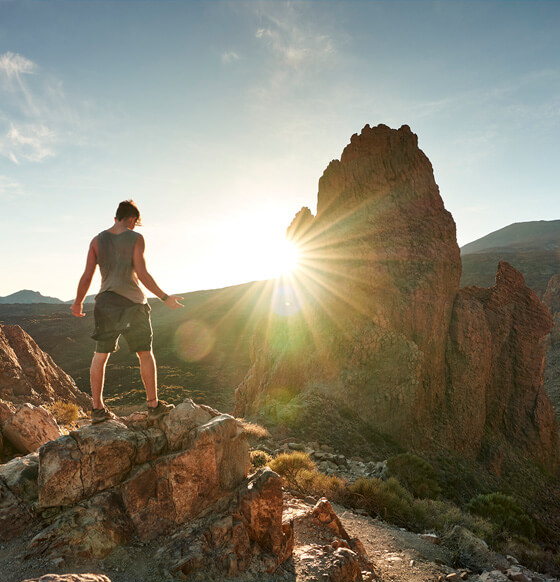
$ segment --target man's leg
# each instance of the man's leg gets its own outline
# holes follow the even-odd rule
[[[157,390],[157,372],[155,359],[152,350],[148,351],[138,351],[137,353],[140,363],[140,370],[142,379],[146,392],[149,407],[155,407],[158,405]]]
[[[110,353],[100,353],[96,352],[93,357],[90,370],[90,380],[93,402],[93,409],[101,409],[104,407],[103,398],[103,390],[106,365],[110,355]]]

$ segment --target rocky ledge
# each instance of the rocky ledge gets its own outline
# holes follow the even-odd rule
[[[37,452],[14,459],[0,467],[0,541],[11,542],[19,536],[27,539],[23,556],[24,562],[39,558],[46,564],[57,566],[101,560],[117,549],[138,544],[156,543],[154,566],[160,575],[196,577],[201,570],[205,576],[235,576],[247,570],[264,574],[273,572],[291,556],[293,545],[293,524],[282,520],[282,479],[267,467],[249,476],[249,450],[245,433],[234,417],[186,400],[160,421],[148,422],[146,413],[138,413],[127,418],[84,427],[42,445]],[[21,576],[8,580],[20,582]]]

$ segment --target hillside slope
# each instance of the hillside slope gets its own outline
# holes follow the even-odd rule
[[[171,311],[158,300],[151,301],[154,333],[154,350],[158,364],[161,397],[173,402],[188,396],[228,411],[232,409],[234,391],[249,367],[250,340],[254,333],[256,323],[270,310],[274,281],[254,282],[222,289],[200,291],[184,294],[185,309]],[[35,339],[41,349],[50,354],[56,363],[72,376],[81,390],[89,394],[89,368],[95,343],[90,337],[93,330],[93,306],[85,305],[86,318],[73,317],[68,304],[0,304],[0,323],[19,325]],[[106,394],[109,405],[125,404],[144,405],[145,396],[139,373],[137,357],[128,351],[126,341],[121,340],[121,348],[111,358],[107,373]]]
[[[64,303],[60,299],[43,295],[39,292],[30,290],[21,290],[6,296],[0,297],[0,304],[35,304],[39,303],[54,304],[60,304]]]
[[[502,260],[506,260],[523,274],[527,285],[535,291],[539,297],[543,296],[550,278],[555,274],[560,272],[560,220],[515,223],[461,247],[462,270],[461,287],[474,285],[482,287],[493,286],[497,264]]]

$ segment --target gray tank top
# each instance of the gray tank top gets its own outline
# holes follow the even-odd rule
[[[100,269],[102,281],[99,293],[111,291],[127,298],[136,303],[147,303],[146,296],[139,285],[138,278],[133,268],[133,248],[140,234],[130,230],[118,234],[113,234],[105,230],[97,235],[97,259]]]

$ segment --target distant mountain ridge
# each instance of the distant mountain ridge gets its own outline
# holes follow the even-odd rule
[[[63,301],[57,298],[48,296],[43,296],[40,292],[29,290],[21,290],[6,296],[0,298],[0,304],[33,304],[37,303],[60,304],[64,303]]]
[[[461,248],[462,270],[461,287],[471,286],[488,287],[494,285],[498,263],[503,260],[508,262],[522,273],[527,284],[542,298],[551,277],[560,272],[560,220],[544,221],[514,223],[466,245]]]
[[[39,291],[25,290],[21,290],[6,296],[0,298],[0,304],[42,304],[66,304],[71,305],[74,300],[63,301],[56,297],[44,296]],[[88,295],[85,299],[84,304],[94,303],[95,299],[95,295]]]
[[[465,255],[499,249],[508,252],[516,250],[528,250],[537,249],[544,250],[560,248],[560,220],[548,221],[541,221],[514,223],[468,244],[464,245],[461,249],[461,254]]]

